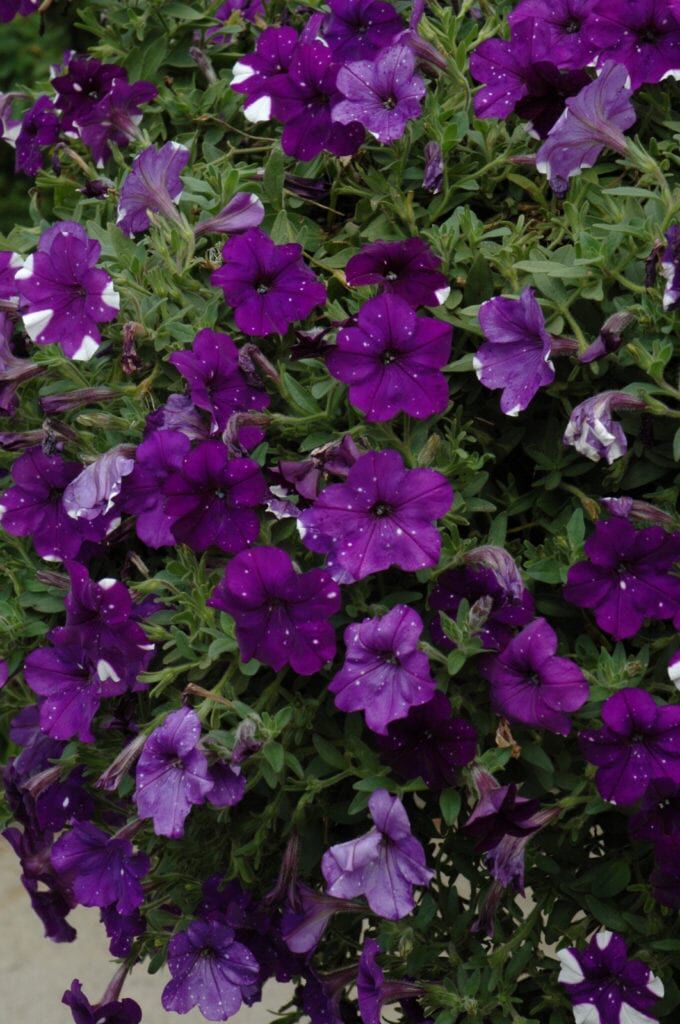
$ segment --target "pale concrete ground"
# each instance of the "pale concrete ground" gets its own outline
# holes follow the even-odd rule
[[[72,943],[54,943],[44,938],[42,925],[31,909],[28,897],[19,880],[19,863],[6,841],[0,837],[0,989],[2,1001],[1,1020],[7,1024],[73,1024],[69,1008],[61,1004],[61,997],[74,978],[79,978],[88,997],[93,1004],[101,997],[115,969],[115,964],[110,958],[103,926],[99,923],[97,910],[78,908],[69,915],[69,922],[78,930],[78,938]],[[143,1024],[198,1024],[205,1020],[197,1009],[183,1016],[163,1011],[159,996],[168,977],[165,967],[154,976],[149,976],[141,965],[127,980],[123,994],[136,999],[143,1011]],[[265,1024],[272,1019],[268,1011],[276,1009],[286,1001],[288,990],[285,986],[269,983],[265,988],[265,998],[260,1005],[252,1008],[244,1007],[231,1021],[235,1024]]]

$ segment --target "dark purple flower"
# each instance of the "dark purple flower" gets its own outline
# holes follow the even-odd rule
[[[217,214],[199,223],[194,229],[194,234],[198,236],[211,233],[236,234],[259,226],[264,218],[265,212],[263,204],[253,193],[243,192],[237,192],[222,210]]]
[[[545,619],[539,618],[528,625],[508,643],[501,653],[485,660],[483,673],[491,685],[491,697],[494,710],[512,721],[563,735],[569,734],[571,724],[570,713],[579,710],[588,699],[588,684],[578,665],[569,659],[556,656],[557,636]]]
[[[384,293],[396,295],[415,308],[419,306],[436,306],[445,302],[450,292],[447,278],[441,271],[441,261],[420,238],[411,238],[404,241],[369,243],[350,259],[345,269],[345,276],[348,284],[354,287],[378,285]]]
[[[13,302],[18,300],[18,287],[16,283],[16,273],[23,265],[23,259],[17,254],[11,251],[0,251],[0,300],[8,300]]]
[[[351,435],[345,435],[341,441],[334,441],[313,450],[308,458],[298,461],[283,460],[279,463],[276,471],[286,483],[291,485],[300,496],[313,501],[318,493],[323,474],[328,474],[345,479],[349,471],[361,454]]]
[[[425,162],[423,177],[423,188],[427,191],[435,195],[441,193],[444,180],[444,166],[443,155],[441,147],[437,142],[432,141],[427,143],[424,150]]]
[[[107,272],[95,267],[101,251],[101,244],[89,238],[82,226],[72,221],[62,221],[43,233],[36,253],[28,257],[16,276],[19,289],[24,327],[35,344],[59,343],[67,357],[78,360],[87,360],[95,353],[101,340],[98,323],[111,321],[117,317],[120,299]]]
[[[189,396],[177,394],[170,394],[165,404],[147,416],[144,435],[147,440],[153,432],[161,430],[170,430],[182,432],[191,440],[207,439],[209,435],[208,425],[197,409]]]
[[[592,20],[594,0],[521,0],[508,16],[508,20],[513,29],[513,39],[520,22],[531,18],[540,25],[541,34],[547,33],[547,49],[554,64],[560,67],[575,69],[585,68],[596,54],[596,49],[589,40],[588,33]]]
[[[239,351],[229,335],[209,329],[203,329],[197,333],[191,349],[171,354],[168,360],[177,368],[189,385],[191,400],[197,407],[210,412],[218,429],[223,430],[233,412],[265,409],[269,403],[269,397],[263,389],[252,386],[241,371],[239,363]]]
[[[323,855],[322,870],[329,895],[349,899],[364,894],[373,913],[391,920],[398,920],[414,910],[413,886],[428,886],[434,874],[426,865],[425,854],[422,846],[412,834],[408,816],[401,801],[382,788],[372,792],[368,805],[374,826],[368,833],[354,840],[333,846]]]
[[[244,20],[250,22],[255,22],[258,17],[264,14],[264,7],[263,0],[225,0],[214,13],[214,18],[222,23],[226,23],[235,11],[239,11]],[[213,44],[222,44],[226,37],[220,33],[220,28],[213,28],[206,31],[206,39]]]
[[[646,83],[656,83],[668,76],[675,77],[680,65],[680,25],[669,7],[668,0],[598,0],[594,4],[591,18],[586,31],[586,37],[594,50],[599,54],[600,62],[611,60],[625,67],[629,74],[633,91]]]
[[[135,799],[140,819],[152,818],[155,834],[179,839],[184,833],[184,823],[193,805],[203,803],[214,784],[210,777],[206,756],[198,749],[201,733],[201,725],[198,716],[188,708],[182,708],[169,714],[149,736],[137,763]]]
[[[20,860],[22,868],[21,882],[29,896],[32,908],[43,924],[45,936],[55,942],[72,942],[76,937],[76,932],[65,919],[74,905],[69,894],[51,868],[49,857],[50,852],[51,836],[31,836],[29,830],[22,831],[16,828],[6,828],[2,833]]]
[[[579,452],[591,460],[597,462],[604,458],[609,465],[627,453],[627,440],[621,424],[613,420],[613,412],[617,409],[639,410],[645,408],[645,402],[631,394],[615,390],[603,392],[584,401],[573,409],[563,439],[564,444],[572,446]]]
[[[171,531],[177,543],[186,543],[196,551],[203,551],[213,545],[231,554],[241,551],[257,540],[260,524],[256,508],[267,500],[268,489],[259,466],[251,459],[232,459],[226,446],[220,441],[206,441],[200,443],[184,457],[179,471],[168,477],[164,484],[167,516],[172,520]]]
[[[154,100],[157,95],[157,88],[149,82],[139,81],[132,84],[122,77],[113,80],[110,89],[101,101],[78,113],[75,122],[82,141],[90,148],[97,167],[102,167],[110,154],[109,143],[113,142],[120,147],[126,147],[132,139],[138,135],[138,125],[142,118],[141,106]]]
[[[312,507],[303,512],[297,522],[304,545],[311,550],[327,555],[327,565],[333,576],[342,582],[355,581],[395,565],[408,572],[437,565],[442,539],[433,521],[447,514],[453,500],[452,489],[443,474],[431,469],[406,469],[399,452],[388,450],[380,452],[369,452],[359,458],[349,472],[346,482],[325,487]]]
[[[55,144],[59,135],[59,119],[53,104],[47,96],[41,96],[31,108],[23,115],[20,130],[16,139],[16,170],[34,177],[43,165],[42,148]]]
[[[337,88],[344,98],[333,108],[332,119],[346,125],[357,122],[381,143],[390,143],[402,137],[408,121],[421,116],[421,101],[426,91],[424,81],[415,71],[415,57],[409,46],[393,45],[381,50],[374,60],[361,60],[342,66],[337,76]]]
[[[100,456],[82,470],[64,489],[63,505],[71,519],[89,522],[107,517],[116,510],[124,479],[134,469],[134,447],[129,445],[119,445]],[[108,525],[110,530],[115,520]]]
[[[286,27],[280,28],[268,27],[259,35],[254,53],[246,55],[234,64],[231,88],[238,92],[245,93],[247,97],[244,103],[243,114],[250,121],[268,120],[272,117],[278,117],[278,102],[272,99],[272,91],[286,78],[293,54],[298,43],[298,33],[292,28]]]
[[[218,808],[234,806],[244,797],[246,786],[246,777],[242,773],[239,766],[235,767],[220,761],[210,766],[209,776],[213,783],[213,787],[208,794],[207,799],[210,804]]]
[[[459,769],[472,761],[475,755],[477,734],[475,729],[466,719],[453,717],[450,703],[446,695],[438,691],[427,703],[410,709],[406,718],[391,723],[385,736],[378,736],[377,743],[381,758],[399,775],[406,778],[422,778],[430,790],[437,792],[456,783]]]
[[[54,868],[61,876],[66,876],[74,896],[81,905],[88,907],[105,907],[115,903],[119,914],[131,915],[143,901],[144,895],[140,882],[150,869],[150,859],[143,853],[134,853],[132,845],[128,839],[112,837],[107,835],[91,823],[81,821],[58,839],[52,849],[51,860]]]
[[[381,1013],[383,1004],[416,997],[422,994],[422,988],[412,983],[401,981],[389,981],[385,979],[384,974],[377,961],[377,956],[381,951],[379,943],[375,939],[365,938],[363,944],[358,966],[357,979],[357,998],[362,1024],[381,1024]]]
[[[346,912],[365,913],[365,907],[358,903],[334,898],[314,891],[304,884],[297,883],[294,890],[294,904],[288,903],[284,908],[281,920],[281,932],[283,940],[292,952],[302,954],[312,953],[318,945],[332,917],[337,913]]]
[[[112,956],[122,958],[128,957],[131,951],[134,940],[139,936],[144,933],[146,926],[144,919],[138,911],[130,915],[121,915],[114,904],[101,909],[100,914],[101,921],[104,925],[109,944],[109,951]]]
[[[561,70],[547,59],[534,65],[528,78],[526,95],[518,101],[515,107],[515,113],[528,123],[526,127],[529,133],[539,139],[546,139],[565,109],[567,98],[579,95],[582,89],[590,84],[592,78],[584,71],[573,71]]]
[[[669,572],[680,559],[680,533],[669,534],[659,527],[638,530],[625,519],[616,517],[595,524],[595,531],[584,545],[588,561],[580,562],[570,568],[563,593],[567,601],[579,607],[593,609],[598,626],[618,641],[638,634],[645,619],[662,620],[673,618],[680,607],[680,579]]]
[[[252,336],[264,336],[274,333],[283,334],[293,322],[305,319],[312,310],[326,301],[326,290],[302,259],[302,248],[299,244],[277,245],[259,229],[253,229],[229,240],[223,248],[224,265],[211,275],[211,283],[223,290],[226,302],[233,307],[236,325],[245,333]]]
[[[650,782],[657,779],[667,779],[680,784],[680,706],[658,705],[651,695],[639,688],[624,688],[607,699],[602,709],[603,729],[580,732],[579,739],[583,753],[588,761],[598,766],[596,785],[602,797],[613,804],[632,804],[643,796]]]
[[[331,349],[326,357],[326,363],[331,375],[349,385],[350,404],[364,413],[368,422],[384,422],[403,412],[416,419],[424,419],[443,412],[448,404],[448,382],[441,370],[450,358],[452,330],[450,325],[434,318],[418,317],[411,306],[396,295],[387,294],[368,300],[359,311],[356,325],[339,331],[335,348]]]
[[[590,363],[615,352],[624,344],[622,334],[635,320],[634,314],[626,311],[615,313],[607,318],[594,342],[590,344],[586,350],[579,355],[579,362],[585,364]]]
[[[57,95],[54,105],[62,111],[62,130],[72,130],[77,119],[90,111],[109,94],[115,79],[126,79],[126,71],[118,65],[102,63],[93,57],[70,54],[63,68],[57,69],[64,72],[51,80]]]
[[[667,778],[659,778],[651,781],[642,799],[640,810],[633,814],[629,821],[630,836],[638,842],[647,842],[655,844],[670,839],[680,844],[680,784]]]
[[[372,58],[384,47],[390,44],[404,29],[404,22],[391,3],[380,0],[330,0],[330,14],[326,15],[323,25],[322,34],[333,54],[334,59],[343,63]]]
[[[500,408],[506,415],[515,416],[527,407],[540,388],[549,385],[554,380],[555,372],[551,358],[552,337],[545,329],[544,316],[532,289],[526,287],[517,300],[503,297],[495,297],[483,303],[479,311],[479,320],[485,340],[474,356],[473,365],[480,382],[489,389],[502,389]]]
[[[329,691],[335,695],[335,705],[344,712],[364,711],[366,725],[376,733],[386,734],[389,723],[406,716],[411,708],[428,702],[435,692],[436,684],[432,678],[427,655],[419,650],[418,644],[423,630],[423,623],[416,611],[404,605],[395,605],[386,615],[348,626],[344,634],[346,649],[344,664],[329,685]]]
[[[128,968],[124,965],[119,970],[101,1000],[96,1004],[92,1005],[82,991],[82,984],[77,980],[73,981],[69,990],[64,993],[61,1002],[70,1008],[75,1024],[140,1024],[142,1017],[142,1010],[136,1002],[129,998],[119,999],[122,984]]]
[[[671,225],[668,229],[665,236],[667,244],[661,255],[660,262],[661,272],[666,282],[663,299],[663,308],[667,311],[675,310],[680,304],[680,225]]]
[[[283,550],[272,547],[261,547],[240,553],[228,565],[223,577],[207,604],[233,615],[241,658],[245,663],[254,657],[278,671],[288,664],[300,675],[312,675],[334,656],[336,646],[334,630],[329,620],[340,608],[341,602],[338,588],[324,571],[317,568],[305,573],[296,573],[289,555]]]
[[[177,220],[176,204],[183,190],[180,174],[187,164],[190,154],[186,147],[171,140],[161,147],[149,146],[136,157],[121,187],[119,198],[117,224],[129,236],[148,230],[150,226],[149,212],[160,214],[170,220]]]
[[[562,967],[557,980],[564,986],[572,1003],[576,1024],[587,1024],[591,1021],[601,1024],[656,1024],[656,1019],[649,1015],[664,992],[663,984],[642,961],[629,959],[626,944],[621,937],[609,931],[602,931],[594,934],[585,950],[571,947],[560,950],[556,953]]]
[[[680,870],[679,845],[677,836],[661,838],[655,845],[655,866],[650,877],[654,898],[659,904],[675,909],[680,909]]]
[[[185,1014],[196,1005],[208,1020],[219,1021],[226,1020],[238,1011],[249,988],[258,980],[259,965],[251,951],[235,939],[234,930],[221,922],[194,920],[185,931],[175,934],[170,941],[168,949],[168,966],[173,979],[165,986],[162,996],[164,1010]]]
[[[176,542],[171,530],[173,520],[167,511],[167,497],[164,491],[164,486],[168,478],[180,470],[184,459],[190,451],[190,442],[186,435],[177,430],[160,430],[152,433],[136,449],[133,472],[125,479],[122,500],[122,509],[136,516],[135,527],[138,537],[147,545],[155,549],[164,546],[174,546]]]
[[[536,155],[536,169],[547,176],[551,186],[557,194],[564,195],[568,188],[568,180],[585,167],[593,167],[605,146],[622,154],[626,153],[626,140],[623,132],[635,124],[636,116],[630,97],[632,92],[628,75],[625,66],[609,61],[603,66],[597,79],[582,89],[577,95],[566,100],[566,108]]]

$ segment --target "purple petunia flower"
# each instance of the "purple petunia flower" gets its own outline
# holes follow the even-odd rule
[[[365,907],[359,903],[335,898],[316,892],[305,885],[298,883],[294,890],[294,903],[287,903],[283,911],[281,921],[281,932],[283,940],[292,952],[302,954],[311,953],[318,945],[331,919],[337,913],[346,912],[365,913]]]
[[[226,302],[233,307],[236,325],[245,333],[252,336],[264,336],[274,333],[283,334],[293,322],[304,319],[315,307],[326,302],[326,290],[302,259],[302,248],[299,244],[277,245],[259,229],[252,229],[239,236],[230,239],[223,248],[224,265],[211,275],[211,283],[216,287],[222,288]]]
[[[190,441],[183,432],[172,430],[160,430],[152,433],[136,449],[133,472],[125,479],[121,502],[123,510],[135,516],[135,529],[139,538],[148,546],[155,549],[164,546],[174,546],[176,542],[171,527],[174,521],[167,511],[167,497],[164,491],[164,485],[169,478],[181,469],[182,464],[190,449]]]
[[[170,941],[168,949],[168,965],[172,978],[163,989],[162,1004],[165,1010],[185,1014],[196,1005],[206,1019],[214,1021],[226,1020],[238,1011],[248,991],[258,980],[259,964],[252,952],[236,939],[234,929],[216,920],[206,921],[194,920],[185,931],[175,934]]]
[[[198,749],[201,733],[201,725],[198,716],[189,708],[182,708],[167,715],[162,724],[149,735],[137,763],[135,799],[140,819],[152,818],[155,835],[179,838],[184,835],[184,823],[193,805],[202,804],[213,787],[205,755]]]
[[[81,905],[88,907],[105,907],[115,904],[120,915],[131,915],[143,901],[144,895],[140,880],[150,871],[150,859],[143,853],[133,853],[133,847],[128,839],[111,837],[89,822],[79,822],[57,840],[52,848],[51,863],[59,875],[67,877],[74,896]]]
[[[588,560],[570,567],[563,593],[567,601],[580,607],[593,609],[598,626],[617,640],[625,639],[638,633],[646,619],[661,620],[673,618],[680,607],[680,579],[671,574],[671,569],[680,559],[680,532],[669,534],[659,527],[638,530],[625,519],[615,517],[595,524],[595,533],[586,541],[585,550]]]
[[[197,333],[191,349],[171,354],[168,359],[179,371],[188,383],[192,402],[198,407],[211,413],[216,427],[223,430],[233,412],[265,409],[269,403],[269,397],[263,389],[251,386],[239,367],[239,351],[229,335],[209,329],[203,329]]]
[[[214,18],[222,23],[226,23],[235,11],[239,11],[244,20],[252,23],[256,21],[258,17],[264,14],[264,7],[263,0],[225,0],[214,13]],[[209,29],[206,33],[206,40],[213,44],[221,45],[227,37],[221,33],[219,27]]]
[[[160,406],[146,417],[144,437],[148,439],[154,431],[167,430],[179,431],[192,441],[208,439],[209,431],[205,420],[197,409],[189,396],[177,394],[170,394],[165,404]]]
[[[661,272],[666,282],[663,299],[663,308],[667,311],[675,310],[680,304],[680,225],[671,225],[668,229],[665,236],[667,244],[661,256],[660,262]]]
[[[450,325],[433,318],[419,317],[408,303],[396,295],[386,294],[369,300],[359,310],[356,326],[346,327],[338,333],[336,347],[326,355],[326,363],[331,375],[349,385],[350,404],[364,413],[368,422],[384,422],[403,412],[417,419],[424,419],[444,411],[448,403],[448,382],[441,370],[450,357],[452,330]]]
[[[511,640],[501,653],[486,660],[482,672],[491,684],[491,697],[494,710],[512,721],[564,735],[569,733],[571,725],[569,713],[579,710],[588,699],[588,684],[577,664],[569,659],[556,656],[557,636],[545,619],[539,618],[527,626]]]
[[[134,940],[145,932],[146,926],[144,919],[138,911],[130,915],[120,915],[114,904],[100,910],[100,919],[105,928],[106,934],[109,941],[109,951],[112,957],[127,958],[131,951]]]
[[[381,759],[391,766],[398,775],[407,778],[422,778],[430,790],[437,792],[456,783],[459,769],[472,761],[475,755],[477,734],[475,729],[466,719],[453,717],[450,700],[438,690],[427,703],[410,708],[407,717],[389,724],[386,735],[377,737],[377,744]]]
[[[317,497],[323,474],[328,474],[345,479],[349,471],[361,454],[351,435],[346,435],[339,441],[334,441],[312,450],[308,458],[299,461],[283,460],[279,463],[276,471],[300,496],[312,501]]]
[[[596,54],[596,49],[588,38],[588,31],[592,22],[594,0],[521,0],[508,15],[508,20],[513,29],[513,38],[519,23],[530,18],[539,23],[542,33],[548,32],[547,48],[554,63],[560,67],[575,69],[585,68]]]
[[[186,147],[171,140],[161,147],[149,146],[136,157],[122,185],[119,197],[117,223],[123,232],[131,236],[149,229],[150,225],[149,211],[160,214],[170,220],[178,220],[176,204],[183,190],[180,174],[187,164],[190,154]]]
[[[423,188],[430,193],[435,195],[441,193],[444,180],[444,166],[443,153],[441,147],[437,142],[432,141],[427,143],[424,150],[425,164],[423,175]]]
[[[566,108],[536,155],[536,169],[547,176],[551,186],[558,195],[565,195],[569,179],[585,167],[593,167],[605,146],[623,155],[627,152],[624,132],[635,123],[636,115],[630,99],[632,91],[625,66],[608,61],[603,67],[597,79],[582,89],[577,96],[566,99]]]
[[[346,649],[345,661],[340,671],[336,673],[329,685],[329,691],[335,695],[335,704],[341,711],[350,712],[363,710],[366,723],[375,733],[386,734],[389,723],[406,716],[411,708],[429,701],[437,688],[431,674],[427,655],[419,650],[418,643],[423,631],[423,623],[417,612],[404,605],[396,605],[384,616],[348,626],[344,634]]]
[[[403,981],[389,981],[385,979],[384,974],[377,961],[377,957],[381,950],[379,943],[375,939],[368,938],[364,939],[358,966],[357,979],[357,998],[362,1024],[380,1024],[382,1007],[386,1003],[415,998],[423,994],[422,988],[415,984]]]
[[[667,0],[596,0],[586,32],[586,37],[599,55],[601,62],[612,60],[627,68],[633,90],[646,83],[656,83],[668,76],[675,77],[680,69],[680,24],[670,9]]]
[[[110,516],[116,510],[118,498],[122,490],[124,478],[130,474],[134,467],[134,447],[129,445],[119,445],[100,456],[78,474],[64,489],[63,504],[70,518],[89,522]],[[115,518],[109,525],[109,530],[116,522]]]
[[[680,783],[667,778],[659,778],[651,781],[642,799],[640,809],[629,819],[629,829],[631,837],[639,842],[648,842],[656,845],[669,839],[680,843]]]
[[[228,564],[223,578],[207,603],[234,617],[241,658],[245,663],[254,657],[278,671],[288,664],[300,675],[312,675],[334,656],[336,646],[334,630],[329,620],[340,608],[341,602],[338,588],[327,573],[317,568],[305,573],[296,573],[289,555],[283,550],[272,547],[260,547],[239,554]]]
[[[546,331],[543,314],[531,288],[524,288],[518,300],[501,297],[492,298],[481,305],[479,312],[479,322],[486,340],[475,353],[473,365],[480,382],[489,389],[502,389],[500,408],[506,415],[515,416],[527,407],[540,388],[549,385],[554,380],[555,372],[551,358],[552,336]]]
[[[65,992],[61,1001],[70,1008],[75,1024],[140,1024],[143,1012],[137,1002],[130,998],[119,999],[122,983],[128,968],[123,966],[114,977],[113,981],[100,1001],[96,1004],[91,1004],[83,992],[81,983],[77,979],[72,982],[70,989]]]
[[[98,323],[111,321],[117,317],[120,301],[109,274],[95,266],[101,251],[101,244],[89,238],[83,227],[72,221],[62,221],[43,233],[36,253],[28,257],[16,275],[20,296],[20,308],[25,329],[35,344],[59,343],[67,357],[78,360],[87,360],[95,353],[101,340]]]
[[[250,121],[268,120],[272,117],[278,117],[278,102],[272,100],[272,91],[287,78],[287,73],[298,42],[298,34],[294,29],[287,27],[280,28],[268,27],[259,35],[254,53],[244,56],[234,64],[231,88],[235,91],[246,94],[247,98],[244,103],[243,114]]]
[[[360,60],[343,66],[337,76],[337,88],[344,98],[332,110],[333,120],[345,125],[358,122],[381,143],[390,143],[402,137],[408,121],[421,116],[421,101],[426,91],[424,81],[415,71],[416,60],[413,51],[406,45],[392,45],[381,50],[374,60]]]
[[[585,364],[593,362],[617,351],[624,344],[623,333],[629,326],[635,322],[635,317],[632,313],[624,311],[613,314],[607,318],[594,342],[589,345],[587,349],[578,356],[578,362]]]
[[[584,951],[572,946],[556,952],[561,966],[558,980],[564,987],[572,1003],[576,1024],[587,1024],[591,1021],[601,1024],[657,1024],[656,1019],[650,1016],[657,1002],[664,994],[664,985],[641,960],[629,959],[626,944],[620,936],[606,930],[595,934]]]
[[[403,241],[391,242],[381,241],[364,245],[358,253],[349,260],[345,269],[345,276],[348,284],[353,287],[378,285],[384,293],[396,295],[415,308],[419,306],[436,306],[444,303],[450,292],[447,278],[441,272],[441,261],[424,241],[418,238],[411,238]]]
[[[412,889],[416,886],[427,887],[435,873],[427,868],[423,847],[412,834],[407,814],[401,801],[382,788],[372,792],[368,806],[374,825],[373,829],[359,838],[330,848],[323,856],[321,866],[329,895],[350,899],[364,894],[372,911],[389,920],[398,920],[411,912],[415,905]]]
[[[613,420],[613,411],[617,409],[641,410],[645,408],[645,402],[631,394],[614,390],[603,392],[584,401],[573,409],[563,438],[564,444],[572,446],[579,452],[591,460],[597,462],[604,458],[609,465],[627,453],[627,440],[621,424]]]
[[[211,440],[200,443],[184,457],[179,471],[168,477],[164,484],[164,492],[167,497],[166,510],[171,522],[171,531],[177,543],[187,543],[194,551],[204,551],[212,545],[232,554],[241,551],[257,540],[260,524],[256,508],[265,502],[269,492],[259,465],[250,459],[232,459],[226,446],[221,441]]]
[[[341,582],[356,581],[395,565],[408,573],[436,565],[440,555],[441,537],[433,522],[447,513],[453,501],[453,491],[443,474],[431,469],[406,469],[398,452],[388,450],[380,452],[369,452],[359,458],[350,470],[346,482],[325,487],[312,507],[303,512],[297,522],[304,545],[311,550],[327,555],[327,568]]]
[[[11,251],[0,251],[0,300],[18,301],[18,287],[16,283],[16,273],[23,265],[23,259],[17,254]]]
[[[211,233],[236,234],[259,226],[264,219],[265,211],[263,204],[253,193],[237,192],[222,210],[217,214],[199,223],[194,229],[194,234],[198,236]]]
[[[323,37],[332,51],[334,59],[343,63],[372,58],[384,47],[389,45],[405,28],[404,22],[391,3],[380,0],[330,0],[330,14],[326,15],[322,28]]]
[[[587,760],[598,766],[596,785],[602,797],[610,803],[628,805],[643,797],[650,782],[657,779],[667,779],[680,784],[680,706],[658,705],[651,695],[639,688],[624,688],[607,699],[602,709],[603,728],[579,733],[579,739],[583,753]]]
[[[22,867],[21,883],[29,895],[32,908],[43,925],[45,936],[56,942],[72,942],[76,937],[76,932],[66,919],[74,904],[70,895],[53,872],[49,863],[51,836],[33,835],[29,829],[22,831],[17,828],[5,828],[1,834],[8,842],[19,859]]]
[[[74,121],[82,141],[90,148],[97,167],[102,167],[110,155],[109,143],[113,143],[122,148],[127,146],[139,133],[138,126],[142,118],[141,106],[154,100],[157,95],[157,88],[150,82],[140,81],[131,84],[123,77],[116,77],[106,95],[97,103],[80,112]]]
[[[16,170],[34,177],[43,165],[42,149],[53,144],[58,140],[60,130],[59,119],[53,104],[47,96],[41,96],[31,108],[23,115],[19,132],[16,139]]]
[[[62,73],[53,78],[52,84],[57,94],[55,105],[62,113],[62,130],[72,131],[78,118],[88,113],[109,94],[115,79],[126,80],[127,74],[120,65],[103,63],[95,58],[71,53],[64,67],[59,69]]]

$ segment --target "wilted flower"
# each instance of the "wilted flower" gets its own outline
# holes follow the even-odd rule
[[[623,343],[622,334],[636,319],[633,313],[623,311],[611,315],[605,322],[595,340],[578,358],[580,362],[586,364],[618,351]]]
[[[661,254],[660,265],[662,274],[666,281],[663,299],[663,310],[670,311],[676,309],[680,303],[680,226],[671,224],[666,233],[666,239],[667,245]]]
[[[133,471],[135,448],[130,445],[119,445],[100,456],[93,462],[82,470],[66,487],[63,494],[63,504],[69,517],[76,520],[92,521],[108,515],[115,507],[123,485],[124,478]]]
[[[342,66],[337,76],[337,88],[344,98],[333,107],[332,119],[346,125],[356,122],[360,124],[381,143],[390,143],[402,137],[408,121],[421,115],[421,102],[426,90],[424,81],[415,71],[415,56],[409,47],[402,45],[392,45],[380,51],[375,60],[361,60]]]
[[[617,409],[630,410],[639,410],[645,408],[645,402],[631,394],[618,391],[607,391],[586,400],[573,409],[563,438],[565,445],[570,445],[594,462],[605,458],[609,465],[627,453],[627,440],[621,424],[613,420],[613,411]]]
[[[186,147],[171,140],[160,147],[150,146],[141,152],[134,160],[120,190],[117,223],[123,232],[131,236],[147,230],[150,226],[149,212],[160,214],[172,221],[178,220],[176,204],[183,190],[180,174],[187,164],[190,154]]]

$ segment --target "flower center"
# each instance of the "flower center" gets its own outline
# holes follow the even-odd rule
[[[394,363],[397,357],[396,353],[392,350],[387,349],[382,356],[382,361],[384,365],[388,365]]]
[[[576,33],[580,30],[581,26],[580,22],[577,18],[573,17],[563,25],[565,33],[570,34]]]
[[[396,102],[394,98],[390,96],[383,100],[383,104],[384,109],[391,110],[395,108]]]
[[[375,504],[371,510],[374,516],[381,518],[390,515],[391,511],[390,506],[385,503],[380,502]]]
[[[263,282],[256,285],[256,290],[258,294],[266,294],[269,289],[269,284]]]
[[[641,30],[638,36],[639,41],[644,44],[651,45],[655,44],[659,39],[661,34],[656,26],[652,24],[649,24]]]
[[[398,274],[393,270],[389,270],[385,275],[386,280],[390,281],[394,281],[398,279]]]

